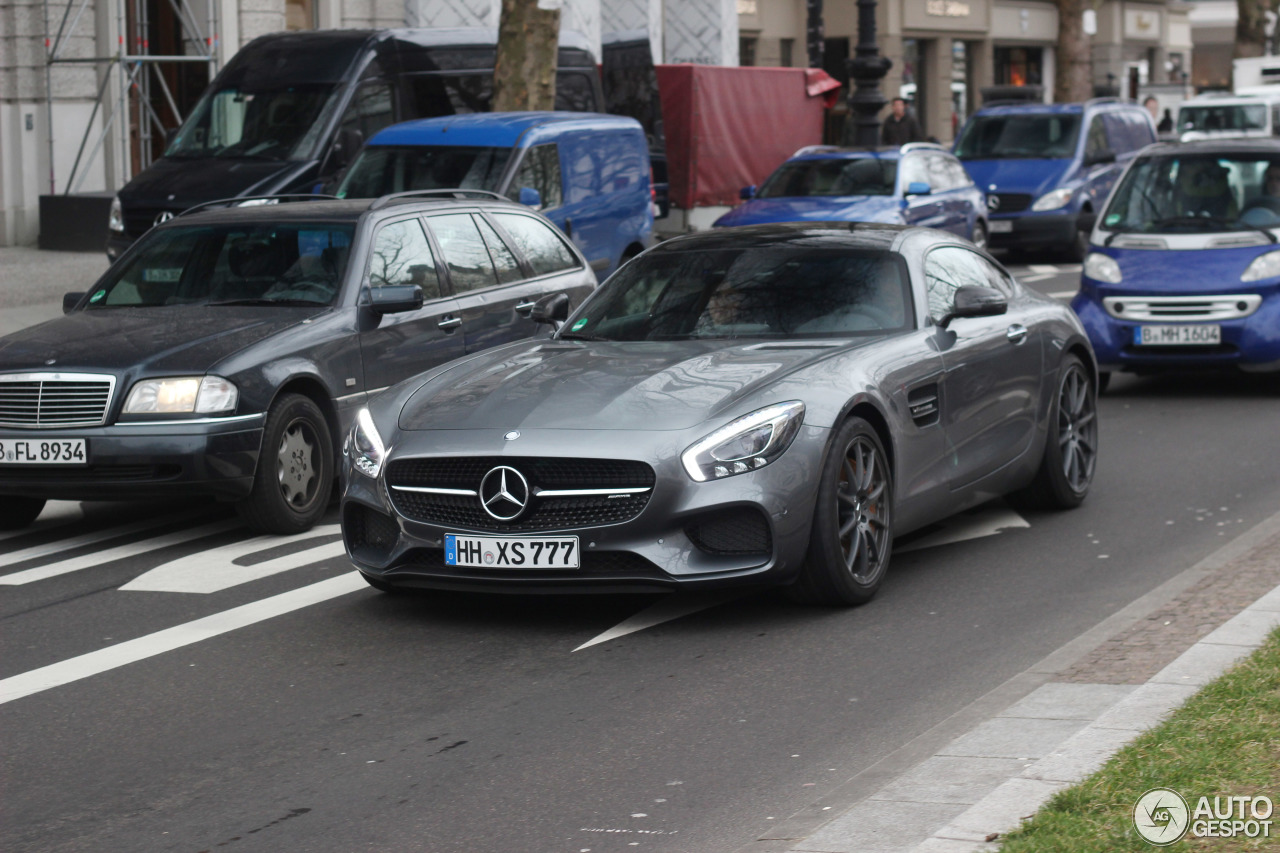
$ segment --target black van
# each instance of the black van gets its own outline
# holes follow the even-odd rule
[[[240,50],[214,80],[159,159],[121,189],[112,205],[106,253],[113,260],[152,226],[192,206],[221,198],[316,191],[352,160],[364,141],[386,126],[408,119],[489,111],[498,31],[485,28],[441,28],[437,29],[341,30],[282,33],[259,37]],[[605,106],[595,59],[586,37],[562,32],[559,46],[556,109],[599,113]]]

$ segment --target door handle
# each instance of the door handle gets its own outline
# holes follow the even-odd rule
[[[1010,343],[1017,345],[1023,343],[1027,337],[1028,333],[1028,329],[1020,324],[1013,324],[1007,328],[1006,336]]]
[[[439,328],[447,331],[459,327],[462,323],[461,318],[453,317],[447,317],[440,320],[437,324]]]
[[[537,304],[536,301],[527,301],[517,304],[515,307],[515,311],[522,314],[526,314],[530,312],[533,307]]]

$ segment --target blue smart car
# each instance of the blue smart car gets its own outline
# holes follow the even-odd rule
[[[1080,289],[1072,304],[1087,330],[1098,359],[1103,384],[1112,371],[1148,372],[1209,367],[1232,367],[1253,372],[1280,371],[1280,142],[1261,139],[1164,144],[1148,148],[1128,167],[1092,233]]]
[[[783,164],[758,189],[753,185],[741,191],[746,202],[718,219],[714,227],[804,221],[846,221],[920,225],[950,231],[985,247],[987,235],[985,195],[972,182],[959,161],[942,147],[931,143],[911,143],[900,148],[850,149],[825,146],[804,147]]]

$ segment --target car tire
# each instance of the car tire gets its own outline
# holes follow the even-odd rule
[[[1010,495],[1011,502],[1020,507],[1030,509],[1070,509],[1079,506],[1086,497],[1096,468],[1097,435],[1096,389],[1091,372],[1077,356],[1068,354],[1064,359],[1058,372],[1057,386],[1050,412],[1046,441],[1039,468],[1033,481],[1027,487]]]
[[[1065,256],[1068,261],[1074,263],[1082,263],[1089,252],[1090,231],[1077,227],[1074,232],[1074,238],[1071,244],[1066,249]]]
[[[284,535],[304,532],[314,526],[326,510],[333,489],[334,467],[333,444],[325,418],[316,404],[304,395],[283,394],[272,406],[268,415],[252,491],[250,496],[236,505],[237,511],[251,529],[264,533]]]
[[[46,499],[21,496],[0,496],[0,530],[21,530],[35,521],[41,513],[46,503]]]
[[[972,232],[971,242],[984,251],[988,249],[987,229],[981,220],[976,220]]]
[[[838,427],[821,474],[806,558],[798,579],[786,590],[793,601],[828,606],[848,606],[866,603],[875,595],[887,570],[892,546],[892,475],[880,437],[867,421],[854,416]]]

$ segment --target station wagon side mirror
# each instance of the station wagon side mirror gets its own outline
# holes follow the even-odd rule
[[[530,187],[521,187],[519,191],[519,203],[539,211],[542,207],[542,199],[539,191]]]
[[[1108,149],[1095,151],[1087,155],[1084,160],[1084,166],[1088,167],[1094,165],[1115,163],[1117,158],[1115,152]]]
[[[931,194],[931,185],[926,182],[918,181],[913,181],[908,184],[905,195],[909,196],[918,195],[926,195]]]
[[[544,296],[537,301],[530,311],[529,318],[536,323],[556,325],[566,320],[569,314],[570,301],[568,294],[561,292]]]
[[[1001,292],[993,288],[980,286],[962,286],[955,291],[953,309],[937,323],[941,328],[946,329],[950,322],[955,318],[994,316],[1007,313],[1007,299]]]
[[[83,298],[86,294],[83,292],[70,292],[63,295],[62,309],[64,314],[71,313]]]
[[[370,309],[377,315],[400,313],[417,310],[423,306],[424,299],[422,290],[419,285],[390,285],[369,288],[370,298]]]
[[[756,197],[757,191],[757,185],[751,185],[741,188],[739,195],[741,200],[750,200]]]

